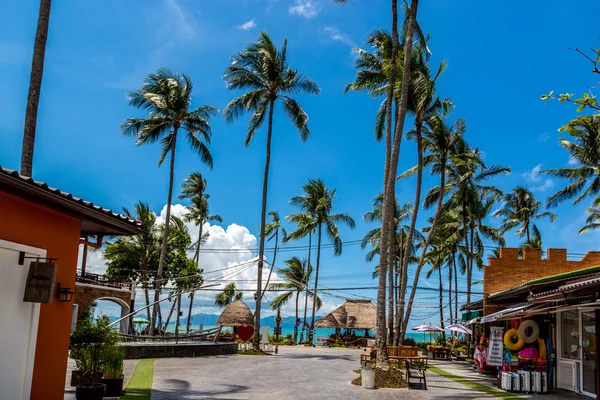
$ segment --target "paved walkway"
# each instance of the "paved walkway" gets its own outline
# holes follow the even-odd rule
[[[427,375],[427,390],[389,389],[366,390],[349,383],[358,375],[352,371],[358,369],[361,350],[330,348],[285,347],[280,347],[280,354],[268,356],[246,356],[238,355],[209,357],[157,359],[154,365],[154,380],[151,400],[226,399],[259,399],[270,400],[301,399],[358,399],[405,400],[420,399],[424,400],[447,399],[493,399],[498,398],[470,388],[429,371]],[[468,364],[446,361],[433,361],[431,365],[457,376],[494,388],[494,379],[476,373]],[[561,399],[588,399],[565,391],[521,398],[550,400]],[[135,365],[136,360],[125,360],[125,376],[128,380]],[[64,399],[74,399],[74,388],[67,387]]]

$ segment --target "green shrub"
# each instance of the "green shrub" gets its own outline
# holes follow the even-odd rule
[[[402,343],[402,345],[407,346],[417,347],[417,343],[416,342],[413,338],[405,338]]]
[[[123,361],[125,357],[125,353],[123,349],[119,346],[114,346],[106,350],[106,358],[103,371],[103,377],[109,379],[120,379],[123,375]]]

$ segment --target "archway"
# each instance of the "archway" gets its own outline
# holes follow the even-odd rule
[[[119,319],[125,316],[130,313],[130,308],[128,304],[121,299],[113,297],[101,297],[95,300],[95,302],[98,303],[97,310],[101,312],[110,317],[115,317]],[[122,333],[129,333],[129,318],[120,321],[120,327],[119,331]],[[102,304],[99,302],[104,302],[116,304],[120,307],[120,312],[116,313],[112,312],[108,307],[102,307]]]

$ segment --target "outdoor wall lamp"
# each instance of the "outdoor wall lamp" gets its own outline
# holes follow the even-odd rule
[[[62,302],[70,302],[72,298],[74,293],[71,290],[71,288],[61,288],[61,287],[60,283],[57,283],[56,292],[56,297]]]

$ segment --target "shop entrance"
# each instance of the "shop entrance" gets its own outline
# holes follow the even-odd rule
[[[581,326],[580,333],[580,347],[582,352],[581,361],[581,384],[582,392],[589,396],[593,396],[597,393],[596,382],[596,327],[595,310],[581,310],[580,315]]]

